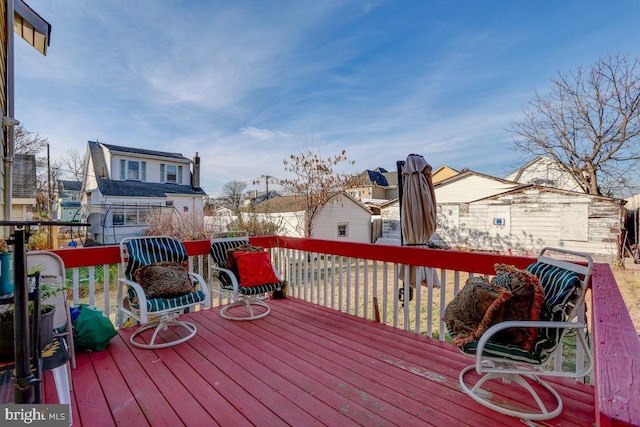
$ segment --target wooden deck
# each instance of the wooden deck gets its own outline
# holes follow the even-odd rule
[[[291,298],[269,301],[273,311],[265,318],[251,322],[235,322],[222,319],[216,308],[182,316],[197,324],[198,332],[190,341],[170,348],[155,350],[141,350],[128,344],[133,328],[121,329],[106,351],[77,354],[77,368],[72,372],[74,389],[72,400],[74,426],[131,425],[174,426],[181,425],[204,426],[296,426],[319,425],[338,426],[359,425],[372,426],[395,425],[471,426],[524,425],[520,420],[493,412],[476,403],[459,389],[458,376],[461,369],[472,361],[451,345]],[[565,380],[556,380],[557,388],[563,398],[565,409],[557,419],[530,425],[591,426],[595,421],[593,387]],[[496,398],[519,398],[506,383],[491,389]],[[48,402],[57,402],[52,380],[45,383],[45,397]]]

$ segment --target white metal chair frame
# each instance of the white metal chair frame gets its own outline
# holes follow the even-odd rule
[[[69,361],[58,367],[52,369],[59,404],[67,404],[71,406],[70,391],[73,390],[70,365],[74,370],[76,366],[74,338],[67,294],[63,291],[48,299],[42,300],[41,304],[47,304],[56,306],[54,317],[54,328],[58,329],[64,326],[65,330],[54,334],[61,339],[69,354]],[[66,278],[64,262],[58,255],[47,251],[32,251],[27,253],[27,268],[39,265],[43,267],[40,276],[40,285],[47,285],[64,287]]]
[[[212,292],[233,301],[220,310],[220,316],[228,320],[245,321],[256,320],[267,316],[270,312],[270,306],[264,301],[266,298],[266,293],[256,294],[245,294],[240,291],[238,279],[232,271],[220,265],[211,256],[212,260],[210,264],[210,281],[212,284]],[[215,233],[211,236],[210,240],[211,246],[215,243],[222,243],[234,247],[250,242],[247,232],[225,232]],[[224,288],[220,280],[214,281],[213,276],[215,271],[226,273],[231,282],[232,289]],[[244,307],[249,316],[240,316],[231,314],[227,311],[235,307]],[[273,271],[280,281],[281,280],[276,268],[273,265]],[[254,307],[260,308],[258,311]]]
[[[593,365],[593,358],[585,337],[586,324],[577,321],[578,314],[582,308],[586,291],[593,268],[593,260],[589,254],[554,248],[542,248],[537,261],[578,273],[581,279],[573,305],[569,311],[566,322],[536,321],[505,321],[492,326],[484,333],[478,341],[475,355],[476,363],[465,368],[460,372],[459,379],[462,389],[477,402],[491,409],[504,414],[528,420],[546,420],[558,416],[563,410],[562,399],[556,390],[547,382],[540,378],[545,376],[578,378],[587,376],[591,372]],[[485,347],[491,338],[498,332],[512,327],[529,328],[557,328],[562,329],[555,348],[543,365],[534,365],[523,362],[515,362],[509,359],[482,355]],[[481,390],[482,385],[492,379],[502,379],[505,384],[514,382],[524,388],[536,402],[540,412],[520,411],[501,406],[489,400],[490,393]],[[555,357],[562,358],[562,340],[567,332],[572,329],[576,330],[577,342],[582,348],[586,359],[584,365],[575,372],[562,371],[561,367],[548,370],[550,361]],[[526,379],[537,382],[555,398],[555,409],[550,410],[545,406],[540,397]],[[545,252],[553,252],[574,256],[586,261],[586,265],[545,256]],[[470,386],[465,381],[466,374],[474,369],[481,377],[476,383]]]
[[[201,275],[193,272],[188,272],[190,279],[205,295],[205,300],[157,311],[149,311],[147,307],[147,298],[141,285],[124,277],[119,277],[119,283],[117,295],[116,322],[118,328],[123,328],[125,318],[130,317],[142,325],[130,337],[131,344],[137,347],[147,349],[163,348],[179,344],[192,338],[197,332],[196,326],[190,322],[176,320],[180,315],[184,314],[186,309],[198,307],[205,308],[210,307],[210,296],[209,289],[205,280]],[[127,246],[127,242],[134,240],[147,239],[169,239],[178,240],[168,236],[144,236],[125,238],[120,243],[121,265],[121,276],[126,269],[129,257]],[[172,326],[187,329],[188,335],[171,341],[156,343],[158,334]],[[130,307],[127,292],[127,287],[133,289],[138,299],[138,309]],[[148,343],[136,341],[136,337],[148,329],[154,329],[152,336]]]

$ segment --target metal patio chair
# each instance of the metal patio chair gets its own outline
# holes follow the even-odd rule
[[[235,249],[243,245],[250,245],[247,232],[222,232],[213,234],[210,239],[211,245],[210,253],[212,261],[209,273],[217,273],[217,280],[212,280],[212,292],[233,301],[221,309],[220,314],[223,318],[230,320],[255,320],[267,316],[270,311],[270,307],[265,301],[269,292],[280,291],[286,283],[279,278],[276,268],[271,265],[274,279],[272,283],[261,284],[257,286],[244,286],[242,281],[238,274],[227,267],[228,251]]]
[[[547,420],[555,417],[563,411],[561,395],[541,377],[568,377],[577,378],[584,377],[592,371],[593,358],[584,333],[586,325],[577,320],[579,311],[583,307],[585,294],[593,268],[592,258],[588,254],[553,248],[543,248],[540,253],[537,261],[526,269],[537,277],[544,291],[544,301],[539,321],[505,321],[492,326],[484,332],[478,341],[469,342],[460,348],[462,352],[475,358],[476,363],[465,368],[461,372],[459,378],[463,390],[475,400],[485,406],[501,413],[528,420]],[[515,408],[512,404],[501,401],[492,394],[482,389],[483,383],[500,378],[505,384],[517,384],[529,393],[538,408],[531,410]],[[516,345],[502,344],[492,341],[492,337],[501,331],[514,327],[521,328],[538,328],[537,336],[530,351],[526,351]],[[568,331],[576,331],[577,344],[583,349],[586,361],[583,366],[578,366],[575,372],[563,371],[561,366],[562,356],[562,342]],[[553,396],[554,405],[549,409],[529,381],[539,384]],[[467,384],[468,373],[474,370],[481,376],[474,384]],[[579,261],[568,261],[557,259],[557,254],[566,256],[570,255]],[[556,258],[552,258],[551,253],[556,253]]]
[[[192,323],[176,319],[182,314],[198,307],[205,308],[210,307],[210,296],[208,287],[203,277],[196,273],[186,271],[188,257],[185,246],[177,239],[167,236],[125,238],[120,243],[122,270],[125,277],[119,279],[116,313],[116,325],[123,328],[126,319],[131,318],[136,322],[142,324],[129,339],[133,346],[144,348],[160,348],[172,346],[187,341],[196,334],[196,326]],[[190,290],[179,294],[167,294],[170,296],[155,296],[146,294],[150,289],[150,282],[152,277],[169,284],[179,281],[185,283]],[[164,341],[156,341],[159,333],[170,327],[186,330],[188,335],[171,340],[164,336]],[[148,329],[154,329],[149,343],[136,341],[136,337]],[[144,280],[140,280],[140,273],[146,271]]]

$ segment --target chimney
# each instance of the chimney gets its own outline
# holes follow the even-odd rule
[[[200,157],[198,156],[198,152],[196,152],[195,156],[193,159],[193,166],[192,183],[192,187],[195,188],[199,188],[200,186]]]

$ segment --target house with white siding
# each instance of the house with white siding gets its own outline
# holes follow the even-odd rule
[[[584,193],[584,189],[580,186],[579,182],[569,173],[562,169],[559,163],[548,157],[544,156],[538,156],[505,178],[505,179],[517,182],[523,184],[531,184]]]
[[[523,184],[471,171],[466,171],[442,181],[434,185],[438,213],[436,230],[430,243],[443,247],[465,250],[488,251],[501,253],[534,256],[542,247],[549,246],[559,247],[616,258],[617,244],[623,223],[623,200],[530,184]],[[389,244],[400,240],[400,225],[399,204],[397,200],[381,206],[380,213],[383,219],[382,243]]]
[[[371,243],[371,220],[373,213],[370,209],[346,192],[340,192],[331,197],[315,217],[312,228],[312,238],[316,239],[344,241],[366,243]],[[279,234],[295,237],[304,237],[306,206],[305,198],[301,196],[281,196],[256,205],[252,213],[258,216],[260,220],[267,220],[280,225],[284,230]],[[242,215],[251,215],[246,212]]]
[[[492,251],[507,254],[535,256],[542,247],[549,246],[608,256],[616,259],[618,240],[623,222],[623,200],[533,185],[527,185],[494,195],[463,203],[438,204],[438,224],[436,242],[456,249]]]
[[[97,142],[89,141],[86,155],[84,179],[82,183],[81,193],[82,221],[90,223],[88,242],[103,244],[118,243],[122,238],[141,235],[153,219],[165,214],[175,217],[190,215],[203,216],[203,207],[206,194],[200,187],[200,160],[196,152],[193,162],[181,154],[119,146]]]

